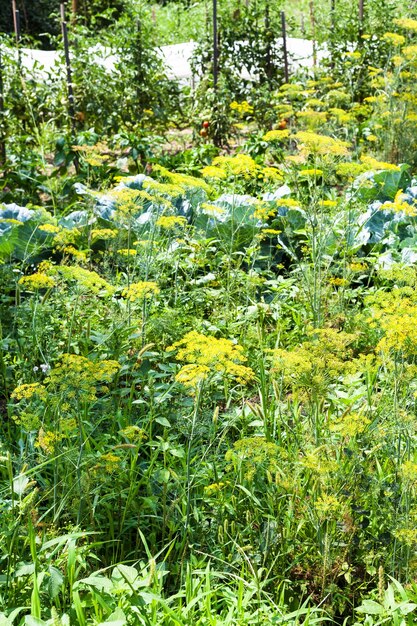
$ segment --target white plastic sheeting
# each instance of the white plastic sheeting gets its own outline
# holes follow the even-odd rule
[[[191,65],[191,59],[197,45],[194,41],[160,47],[159,52],[165,64],[168,78],[183,83],[190,83],[193,79]],[[49,74],[63,64],[63,55],[58,52],[21,48],[21,55],[22,64],[29,72],[42,78]],[[290,62],[290,71],[302,67],[311,67],[313,63],[313,42],[309,40],[296,38],[287,38],[287,46]],[[96,46],[90,50],[91,54],[91,61],[103,66],[110,72],[114,71],[119,58],[106,48]],[[319,49],[316,54],[318,63],[325,55],[325,50]],[[253,77],[244,69],[241,77],[249,79]],[[282,39],[277,39],[275,44],[277,48],[282,46]]]

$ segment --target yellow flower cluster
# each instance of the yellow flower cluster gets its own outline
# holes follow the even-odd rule
[[[397,18],[392,21],[396,24],[396,25],[407,30],[409,30],[417,32],[417,20],[410,18]]]
[[[91,232],[91,237],[93,241],[98,240],[107,240],[115,238],[118,234],[117,231],[109,228],[105,228],[103,229],[93,229]]]
[[[51,224],[47,223],[49,224],[43,224],[38,227],[40,231],[45,232],[51,234],[55,234],[61,231],[61,227]]]
[[[308,131],[299,131],[293,136],[299,143],[302,150],[305,154],[320,155],[325,156],[329,155],[340,156],[344,156],[348,154],[348,143],[331,137],[326,135],[322,135]]]
[[[46,397],[46,390],[45,386],[40,383],[36,382],[35,383],[23,384],[15,388],[10,397],[18,401],[25,400],[29,400],[35,397],[44,400]]]
[[[329,519],[333,518],[337,518],[340,512],[342,505],[336,497],[330,494],[325,493],[317,499],[315,503],[315,508],[320,518]]]
[[[405,37],[396,33],[388,32],[384,34],[382,38],[389,43],[395,46],[400,46],[404,44],[405,42]]]
[[[95,294],[102,293],[106,295],[111,295],[114,291],[114,287],[109,283],[98,275],[96,272],[85,269],[78,266],[63,266],[58,267],[58,271],[66,281],[76,281],[81,286]]]
[[[130,257],[134,257],[137,255],[137,251],[135,249],[125,248],[126,249],[121,249],[117,250],[117,254],[118,254],[123,257],[129,258]]]
[[[329,328],[316,329],[311,334],[311,339],[290,350],[278,349],[273,350],[272,357],[273,371],[281,376],[285,383],[307,388],[313,385],[322,385],[334,378],[349,372],[352,366],[351,361],[352,352],[349,347],[356,339],[355,335]]]
[[[248,115],[253,114],[254,110],[253,106],[249,104],[246,100],[241,101],[243,102],[238,103],[237,101],[233,101],[230,105],[230,109],[237,112],[240,116]]]
[[[254,374],[251,368],[241,365],[247,360],[243,353],[243,348],[227,339],[219,339],[201,334],[195,331],[190,331],[179,341],[166,349],[169,351],[178,350],[177,357],[178,361],[194,366],[193,370],[186,365],[182,367],[176,378],[180,382],[192,387],[201,381],[206,379],[212,373],[218,373],[232,377],[240,383],[245,384],[254,378]]]
[[[134,302],[142,300],[151,298],[151,297],[160,293],[160,290],[155,282],[147,281],[138,281],[140,282],[133,283],[128,287],[123,290],[122,296],[131,302]]]
[[[403,212],[407,215],[413,216],[417,215],[417,206],[409,204],[406,200],[407,196],[406,196],[401,189],[396,194],[393,202],[386,202],[380,206],[380,210],[391,210],[397,212]]]
[[[186,218],[181,216],[160,216],[156,221],[156,226],[168,230],[173,228],[177,226],[181,227],[185,227],[187,223]]]
[[[225,209],[208,203],[203,203],[201,204],[201,208],[205,214],[217,216],[223,215],[226,213]]]
[[[45,431],[42,427],[39,431],[35,446],[42,449],[45,453],[49,454],[53,454],[58,443],[62,440],[63,436],[61,434],[50,431]]]
[[[153,165],[153,172],[157,173],[162,179],[167,181],[169,184],[173,185],[175,189],[179,188],[183,190],[190,188],[201,188],[209,194],[211,190],[210,186],[200,178],[197,178],[193,176],[176,172],[172,172],[160,165]]]
[[[331,430],[338,433],[344,437],[354,437],[365,432],[370,422],[370,420],[362,414],[354,412],[348,412],[333,424],[330,427]]]
[[[19,279],[18,284],[31,290],[49,289],[55,286],[55,282],[53,278],[44,273],[40,272],[35,272],[34,274],[22,277]]]
[[[73,354],[63,354],[61,361],[56,367],[52,369],[46,381],[48,385],[48,392],[54,391],[60,394],[65,394],[68,400],[92,401],[96,400],[97,385],[106,382],[111,382],[120,369],[119,362],[112,360],[92,361],[85,357]]]
[[[227,175],[242,176],[245,178],[251,178],[257,174],[261,168],[256,163],[250,156],[240,153],[234,156],[222,156],[216,157],[213,161],[213,167],[219,167],[225,171]]]
[[[286,139],[290,136],[290,130],[286,129],[281,129],[283,130],[273,130],[269,131],[264,135],[262,139],[267,142],[282,141]]]
[[[270,475],[279,469],[278,463],[280,456],[280,448],[273,442],[269,442],[263,437],[258,437],[249,437],[236,441],[233,445],[233,449],[228,450],[225,455],[226,461],[230,462],[235,471],[243,470],[246,480],[250,481],[260,473],[266,473]]]

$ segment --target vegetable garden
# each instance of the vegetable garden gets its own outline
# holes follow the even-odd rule
[[[315,0],[297,7],[260,0],[145,4],[134,1],[60,4],[43,0],[36,10],[24,0],[0,10],[0,461],[0,626],[79,626],[220,626],[337,624],[412,626],[417,620],[417,16],[414,4]],[[194,39],[193,82],[185,84],[169,78],[157,47]],[[296,68],[286,47],[286,36],[312,40],[312,63]],[[57,50],[58,62],[48,68],[22,64],[23,47]]]

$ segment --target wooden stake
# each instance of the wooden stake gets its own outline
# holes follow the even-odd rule
[[[1,51],[0,47],[0,166],[4,168],[6,161],[6,134],[4,126],[5,122],[4,115],[5,110],[4,101],[4,93],[3,70]]]
[[[361,39],[363,32],[364,12],[364,0],[359,0],[359,36]]]
[[[312,30],[312,34],[313,56],[313,66],[315,67],[317,64],[317,58],[316,37],[316,26],[313,0],[310,0],[309,6],[310,10],[310,15]]]
[[[281,10],[281,22],[282,34],[283,48],[284,70],[284,78],[286,84],[289,80],[289,72],[288,53],[287,46],[286,25],[286,21],[285,12]]]
[[[66,66],[67,82],[68,104],[68,110],[70,121],[71,130],[72,130],[74,138],[76,133],[75,116],[75,102],[73,90],[72,75],[69,50],[69,46],[67,24],[65,20],[65,6],[62,2],[60,5],[61,23],[61,28],[63,39]],[[78,174],[79,169],[79,165],[77,157],[74,158],[74,164]]]
[[[16,36],[17,31],[16,16],[16,11],[17,9],[15,0],[12,0],[12,11],[14,30]]]
[[[16,44],[18,45],[20,44],[21,34],[21,28],[20,11],[16,9],[14,13],[14,24],[15,32]]]
[[[218,41],[217,18],[217,0],[213,0],[213,86],[215,90],[217,89],[218,79]]]

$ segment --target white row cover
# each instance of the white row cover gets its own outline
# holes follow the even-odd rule
[[[182,83],[191,83],[193,79],[191,64],[191,58],[198,44],[193,42],[162,46],[158,51],[165,63],[168,79],[177,80]],[[44,78],[63,64],[63,57],[62,52],[37,50],[26,48],[21,48],[21,58],[23,66],[32,74]],[[290,69],[294,70],[301,67],[311,67],[313,63],[313,42],[309,40],[296,38],[287,38],[287,47],[290,63]],[[108,49],[100,46],[96,46],[90,49],[92,62],[102,65],[111,73],[120,59]],[[325,49],[318,49],[316,54],[318,63],[325,55]],[[244,69],[241,74],[242,78],[248,79],[255,78]],[[277,39],[274,44],[278,47],[282,46],[282,39]],[[16,54],[15,48],[11,53]]]

